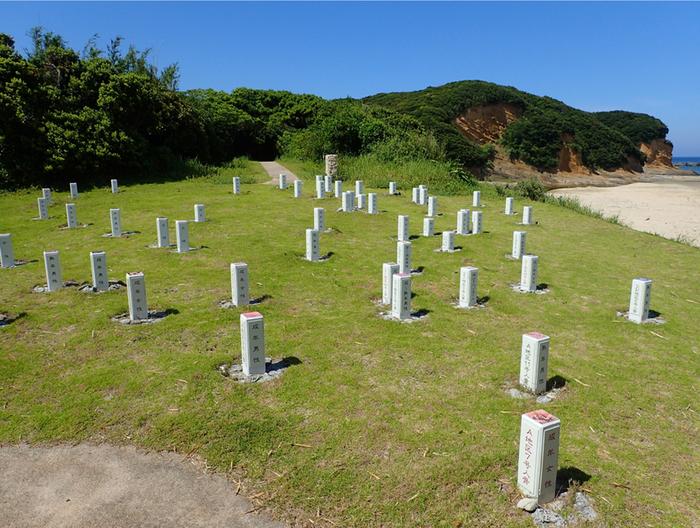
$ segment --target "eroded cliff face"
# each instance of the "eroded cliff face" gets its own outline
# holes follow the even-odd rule
[[[648,143],[641,143],[638,147],[642,153],[646,156],[646,165],[652,167],[656,167],[660,168],[667,167],[673,168],[672,157],[672,153],[673,145],[668,141],[661,138],[657,138]]]
[[[495,104],[475,107],[469,109],[461,115],[455,118],[454,122],[461,132],[464,135],[469,139],[480,144],[489,143],[496,143],[501,137],[507,126],[519,118],[522,114],[522,109],[515,105],[509,104]]]

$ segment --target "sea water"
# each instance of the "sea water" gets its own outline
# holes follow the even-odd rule
[[[698,174],[700,174],[700,157],[676,157],[674,156],[672,160],[673,164],[679,168],[684,170],[688,170],[696,172]]]

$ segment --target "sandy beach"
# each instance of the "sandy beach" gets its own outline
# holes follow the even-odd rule
[[[608,216],[618,216],[622,223],[636,230],[652,233],[671,239],[679,238],[700,248],[700,177],[660,176],[654,182],[636,183],[615,187],[584,187],[557,189],[550,192],[551,195],[573,197],[578,199],[581,203]]]

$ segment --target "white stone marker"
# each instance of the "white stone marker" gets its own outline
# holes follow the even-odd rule
[[[632,282],[628,316],[629,320],[639,324],[645,322],[648,318],[650,303],[652,280],[647,278],[635,278]]]
[[[48,206],[46,198],[42,197],[38,197],[37,200],[39,219],[48,219]]]
[[[506,197],[505,202],[505,212],[504,210],[505,215],[513,215],[514,209],[514,198],[512,197]]]
[[[460,267],[459,300],[457,305],[461,308],[469,308],[477,305],[478,268],[469,266]]]
[[[367,207],[367,213],[370,214],[376,214],[378,213],[377,204],[377,194],[375,193],[368,193],[367,196],[368,200]]]
[[[402,321],[410,318],[411,302],[411,277],[410,273],[398,273],[393,275],[392,280],[391,316]]]
[[[65,207],[66,211],[67,225],[68,228],[77,228],[78,224],[75,204],[71,203],[66,203]]]
[[[454,252],[454,240],[455,232],[450,230],[442,231],[442,239],[441,252]]]
[[[437,197],[431,195],[428,199],[428,211],[427,215],[431,217],[433,217],[437,216]]]
[[[11,234],[0,234],[0,267],[5,268],[15,267],[15,262]]]
[[[317,174],[316,179],[316,197],[317,199],[321,199],[325,198],[325,185],[323,177]]]
[[[168,218],[164,217],[157,217],[156,221],[157,233],[157,246],[160,248],[166,248],[170,247],[169,230],[168,222]]]
[[[176,220],[176,234],[177,252],[181,253],[190,251],[189,240],[188,221],[184,220]]]
[[[482,220],[483,216],[483,211],[472,211],[472,234],[481,234],[483,230],[483,224]]]
[[[398,219],[397,240],[400,241],[409,241],[409,219],[408,215],[398,215]]]
[[[364,182],[361,180],[356,180],[355,183],[355,194],[359,196],[359,195],[364,194]]]
[[[392,181],[390,182],[389,183],[389,194],[392,195],[396,195],[397,193],[397,186],[396,182]]]
[[[559,419],[543,410],[538,410],[521,415],[520,443],[517,480],[520,491],[527,497],[535,498],[539,504],[545,504],[555,499],[556,478],[558,467],[558,458],[561,423]]]
[[[145,282],[145,278],[143,272],[130,272],[126,274],[129,317],[131,321],[143,320],[148,319],[148,309]]]
[[[324,192],[327,193],[331,193],[332,191],[332,184],[333,180],[332,176],[328,175],[324,175]]]
[[[428,196],[428,190],[426,186],[424,185],[420,185],[419,187],[418,198],[418,204],[421,205],[425,205],[427,204]]]
[[[232,192],[235,196],[240,194],[240,177],[233,177],[232,180]]]
[[[103,250],[98,252],[90,252],[91,269],[92,275],[93,289],[100,291],[107,291],[109,288],[106,254]]]
[[[360,194],[358,195],[357,196],[357,208],[361,210],[366,209],[367,195],[365,194]]]
[[[343,191],[342,194],[342,203],[341,207],[343,212],[352,212],[354,209],[354,199],[352,191]]]
[[[55,291],[63,287],[63,283],[59,255],[59,251],[43,251],[44,258],[47,286],[49,292]]]
[[[115,194],[119,192],[118,180],[116,179],[111,179],[111,191],[114,195]]]
[[[122,233],[121,222],[121,217],[120,208],[110,209],[111,234],[112,237],[121,237]]]
[[[473,204],[472,202],[473,207],[481,207],[481,199],[480,201],[481,196],[481,192],[479,191],[473,191]]]
[[[70,197],[73,199],[77,198],[79,193],[78,194],[78,189],[77,184],[78,183],[73,182],[69,183]]]
[[[264,323],[263,315],[258,312],[248,312],[240,315],[241,350],[242,356],[242,368],[245,376],[260,375],[266,373],[265,354]]]
[[[520,290],[528,292],[535,292],[537,288],[538,262],[538,257],[534,255],[524,254],[522,258]]]
[[[335,180],[334,183],[334,197],[337,198],[341,198],[343,193],[342,188],[342,180]]]
[[[532,212],[532,207],[530,206],[524,206],[523,209],[523,215],[522,224],[525,225],[530,225],[533,223]]]
[[[513,231],[513,237],[512,252],[511,254],[512,258],[518,260],[522,258],[522,256],[526,254],[526,243],[527,231]]]
[[[391,305],[392,298],[393,276],[399,272],[399,265],[395,263],[383,263],[382,268],[382,305]]]
[[[285,190],[287,187],[287,175],[283,173],[280,173],[278,177],[279,187],[280,190]]]
[[[532,332],[522,335],[521,357],[519,383],[526,389],[536,394],[540,394],[546,392],[547,376],[547,368],[550,343],[550,337],[538,332]]]
[[[236,306],[244,306],[249,304],[249,291],[248,268],[247,263],[230,263],[231,285],[232,304]]]
[[[462,235],[468,235],[470,230],[470,210],[466,209],[462,209],[457,212],[457,226],[456,230],[457,234]]]
[[[319,230],[307,228],[306,231],[306,260],[313,262],[319,261],[320,257]]]
[[[199,223],[207,221],[206,220],[205,212],[205,208],[204,204],[195,204],[194,207],[194,221]]]
[[[294,198],[301,198],[302,194],[302,188],[303,182],[300,180],[295,180],[294,183]]]
[[[410,242],[406,241],[398,241],[397,244],[397,262],[399,265],[399,273],[410,274],[411,272],[411,259],[412,247]]]
[[[314,229],[320,232],[325,230],[325,208],[314,208]]]
[[[338,158],[337,154],[326,154],[325,157],[325,174],[329,175],[333,177],[337,176],[338,164]]]
[[[412,190],[412,202],[416,204],[418,204],[419,200],[419,191],[420,191],[418,187],[413,187]]]
[[[424,237],[432,237],[434,234],[434,218],[430,217],[424,217],[423,222],[423,233],[422,233]]]
[[[42,188],[42,197],[46,199],[47,204],[50,205],[53,203],[52,197],[52,193],[50,188]]]

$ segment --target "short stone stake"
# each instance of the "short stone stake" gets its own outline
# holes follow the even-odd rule
[[[157,246],[160,248],[166,248],[170,247],[169,228],[168,222],[168,218],[164,217],[156,217],[157,237]]]
[[[532,206],[524,206],[523,209],[523,215],[522,224],[525,225],[531,225],[533,222]]]
[[[323,177],[317,174],[316,179],[316,198],[319,199],[323,199],[325,196],[325,185]]]
[[[71,203],[67,203],[65,206],[66,211],[67,225],[68,228],[77,228],[78,226],[76,210],[75,204]]]
[[[315,229],[309,229],[306,229],[306,260],[313,262],[319,261],[320,257],[319,231]]]
[[[438,216],[437,215],[437,197],[431,195],[428,199],[428,211],[427,216],[432,217]]]
[[[511,255],[512,258],[518,260],[522,258],[522,256],[526,254],[526,243],[527,231],[514,231],[513,234],[512,252]]]
[[[177,252],[180,253],[188,252],[190,250],[189,239],[188,221],[184,220],[176,220],[176,234]]]
[[[409,219],[408,215],[399,215],[398,218],[397,241],[409,241]]]
[[[232,304],[236,306],[244,306],[249,304],[249,291],[248,268],[247,263],[230,263],[231,283]]]
[[[359,196],[359,195],[364,194],[364,182],[361,180],[356,180],[355,183],[355,194]]]
[[[535,394],[540,394],[546,392],[548,355],[550,344],[550,337],[538,332],[532,332],[522,335],[521,357],[519,383],[523,387],[527,390]]]
[[[78,187],[76,182],[72,182],[70,183],[69,184],[70,196],[73,200],[74,199],[78,197]]]
[[[131,272],[126,274],[127,291],[129,315],[130,321],[148,320],[148,309],[144,274],[141,272]]]
[[[428,190],[426,186],[425,185],[421,185],[419,186],[418,197],[418,205],[425,205],[427,204],[428,196]]]
[[[93,289],[97,291],[107,291],[109,288],[109,284],[107,266],[107,259],[106,254],[103,250],[98,252],[90,252],[91,271],[92,275]]]
[[[265,353],[264,322],[263,315],[258,312],[247,312],[240,315],[241,350],[242,358],[242,368],[245,376],[252,376],[266,374]]]
[[[537,288],[538,262],[538,257],[534,255],[529,255],[527,254],[522,256],[521,276],[520,285],[520,290],[527,292],[535,292]]]
[[[382,305],[391,305],[393,282],[393,276],[399,272],[399,265],[395,263],[383,263],[382,268]]]
[[[287,187],[287,175],[283,173],[282,173],[278,175],[279,189],[284,191]]]
[[[111,179],[111,191],[114,195],[115,194],[119,192],[119,188],[118,181],[117,179]]]
[[[47,204],[49,205],[53,204],[51,188],[42,188],[42,197],[46,199]]]
[[[63,284],[61,268],[58,251],[46,251],[43,253],[44,258],[47,286],[47,290],[50,292],[63,288]]]
[[[472,234],[481,234],[483,231],[483,211],[472,211]]]
[[[470,308],[477,305],[478,268],[469,266],[460,267],[459,299],[457,305],[461,308]]]
[[[441,252],[449,252],[451,253],[455,251],[454,246],[454,240],[455,232],[447,230],[442,232],[442,239]]]
[[[354,209],[354,193],[351,191],[344,191],[342,194],[342,212],[352,212]]]
[[[389,181],[389,194],[392,195],[396,195],[397,193],[397,186],[396,182],[391,181],[390,183]]]
[[[475,207],[481,207],[481,192],[479,191],[473,191],[473,195],[472,206]]]
[[[366,209],[367,195],[365,194],[361,194],[357,195],[357,209],[362,210]]]
[[[43,220],[48,218],[48,206],[46,198],[42,197],[37,198],[38,214],[38,218]]]
[[[195,204],[194,207],[194,221],[199,223],[207,221],[206,220],[205,212],[205,208],[204,204]]]
[[[11,237],[11,234],[0,234],[0,267],[5,268],[10,268],[15,266],[15,261],[14,256],[13,245]]]
[[[368,196],[367,213],[370,214],[376,214],[378,213],[377,204],[377,194],[375,193],[368,193],[367,198]]]
[[[302,194],[302,190],[303,182],[300,180],[295,180],[294,183],[294,198],[301,198]]]
[[[462,209],[457,212],[457,223],[456,230],[457,234],[462,235],[468,235],[470,230],[470,210],[466,209]]]
[[[343,193],[342,188],[342,181],[340,180],[335,180],[334,183],[334,197],[337,198],[341,198]]]
[[[504,214],[507,215],[513,215],[514,211],[514,198],[512,197],[506,197],[505,202],[505,207]]]
[[[521,419],[520,441],[517,480],[520,491],[527,497],[536,499],[539,504],[545,504],[554,500],[556,488],[556,478],[558,467],[558,458],[560,435],[560,420],[542,409],[522,414]]]
[[[324,192],[328,194],[332,192],[332,184],[333,180],[332,176],[328,175],[324,175]]]
[[[119,208],[114,209],[110,209],[111,234],[112,237],[121,237],[122,233],[121,213]]]
[[[652,280],[647,278],[634,278],[632,283],[629,307],[628,319],[633,322],[640,324],[647,321],[650,307],[650,301]]]
[[[411,278],[410,273],[398,273],[393,275],[392,282],[392,290],[391,313],[392,317],[401,320],[409,319],[411,315]]]
[[[413,187],[412,190],[412,202],[416,204],[418,204],[419,200],[419,195],[420,189],[417,187]]]
[[[321,232],[325,230],[325,212],[324,208],[314,208],[314,230]]]
[[[338,170],[338,158],[337,154],[327,154],[324,159],[325,161],[325,174],[326,174],[332,177],[336,177]]]
[[[232,180],[232,192],[235,196],[240,194],[240,177],[233,177]]]
[[[412,249],[411,242],[405,241],[398,241],[397,244],[397,262],[399,265],[399,269],[400,273],[409,274],[411,273],[411,257]]]
[[[424,217],[423,222],[423,233],[422,233],[424,237],[432,237],[434,234],[434,218],[430,217]]]

